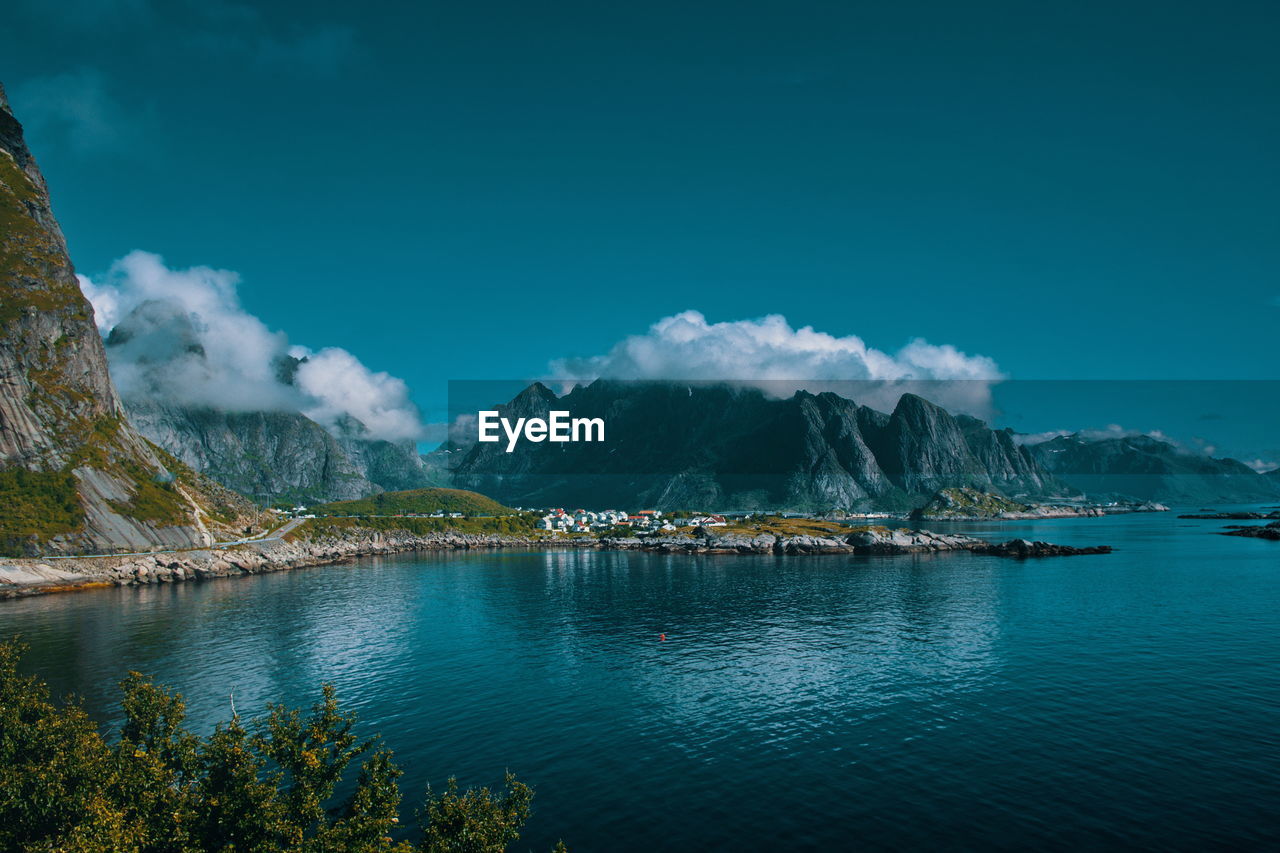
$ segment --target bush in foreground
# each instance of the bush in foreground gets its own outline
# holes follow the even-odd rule
[[[114,851],[326,851],[379,851],[449,853],[499,853],[515,840],[529,813],[533,791],[508,773],[503,791],[459,790],[455,779],[438,796],[430,791],[420,812],[418,842],[391,840],[400,818],[399,770],[375,738],[362,739],[353,733],[355,715],[339,709],[333,687],[326,684],[321,700],[308,711],[271,705],[265,717],[245,722],[237,714],[204,739],[184,729],[184,700],[133,672],[121,682],[125,722],[114,745],[102,737],[95,722],[76,704],[54,705],[44,682],[18,672],[23,645],[13,641],[0,643],[0,850],[103,852]],[[360,765],[351,795],[338,800],[334,793],[355,761]]]

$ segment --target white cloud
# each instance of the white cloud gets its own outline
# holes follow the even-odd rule
[[[308,360],[299,366],[292,385],[280,379],[289,359],[291,347],[285,333],[272,330],[241,306],[237,292],[240,277],[234,272],[201,266],[180,270],[169,268],[158,255],[136,250],[115,263],[98,282],[79,276],[82,290],[93,305],[98,328],[108,337],[108,355],[115,382],[125,398],[208,406],[229,411],[298,410],[333,428],[343,413],[361,421],[374,439],[401,440],[417,438],[423,428],[402,380],[369,370],[347,351],[330,347],[315,353],[295,347]]]
[[[859,336],[835,336],[807,326],[795,330],[781,314],[763,318],[711,323],[699,312],[691,310],[658,320],[645,334],[626,337],[601,356],[559,359],[550,365],[551,376],[565,386],[598,378],[718,381],[757,387],[778,396],[802,389],[814,392],[833,390],[869,404],[889,409],[903,391],[913,391],[957,411],[986,414],[990,405],[990,384],[1003,378],[997,364],[989,357],[967,354],[949,345],[935,345],[917,338],[892,354],[871,348]]]
[[[1258,458],[1250,460],[1242,460],[1244,464],[1251,468],[1259,473],[1265,473],[1280,468],[1280,462]]]
[[[373,372],[346,350],[331,347],[312,353],[296,346],[292,351],[293,356],[305,359],[297,370],[296,385],[309,398],[303,414],[327,426],[334,426],[344,414],[357,419],[375,436],[389,440],[419,439],[424,432],[416,409],[410,401],[408,387],[403,381],[384,372]]]

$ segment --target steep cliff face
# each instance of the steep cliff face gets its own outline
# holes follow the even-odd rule
[[[956,420],[942,408],[914,394],[903,394],[884,428],[870,433],[868,440],[884,473],[905,491],[912,494],[931,493],[945,486],[972,485],[991,481],[990,475],[973,454]]]
[[[130,400],[127,406],[130,417],[144,435],[194,469],[241,493],[265,502],[280,500],[305,502],[354,499],[381,490],[371,483],[330,433],[301,414],[288,412],[227,412],[204,407],[171,406],[162,403]]]
[[[1057,494],[1066,491],[1004,432],[992,431],[977,419],[958,420],[944,410],[914,395],[904,395],[892,415],[878,412],[832,393],[815,395],[803,392],[783,400],[767,398],[757,390],[724,387],[599,381],[558,398],[542,385],[532,386],[499,411],[507,418],[544,416],[551,408],[569,410],[574,417],[601,417],[607,425],[606,443],[520,444],[508,454],[503,443],[478,444],[455,454],[454,483],[518,505],[652,505],[661,508],[905,509],[923,502],[940,487],[973,485],[1016,494]]]
[[[235,511],[222,495],[204,495],[204,484],[187,472],[170,471],[155,451],[127,422],[108,373],[104,349],[93,321],[92,310],[79,289],[60,228],[53,216],[46,184],[24,141],[23,132],[0,88],[0,496],[6,507],[0,518],[0,550],[7,552],[81,551],[197,545],[210,541],[209,525]]]
[[[381,492],[423,488],[445,484],[447,478],[430,469],[411,442],[392,442],[370,438],[360,422],[348,418],[335,434],[300,413],[283,411],[230,412],[204,406],[176,405],[153,398],[129,398],[124,403],[130,419],[145,437],[193,469],[261,503],[284,501],[305,503],[350,500]]]

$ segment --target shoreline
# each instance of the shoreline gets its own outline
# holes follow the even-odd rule
[[[196,581],[264,574],[350,562],[365,557],[418,552],[517,549],[636,551],[666,554],[748,555],[896,555],[961,551],[1013,558],[1111,553],[1111,546],[1074,547],[1019,539],[996,543],[960,534],[876,527],[839,536],[707,534],[701,536],[627,537],[592,539],[556,539],[490,534],[435,533],[427,535],[388,533],[363,530],[351,536],[241,544],[233,547],[125,556],[70,557],[58,561],[57,569],[42,558],[17,558],[0,563],[0,600],[89,589]]]

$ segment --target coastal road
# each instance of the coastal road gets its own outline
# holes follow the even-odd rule
[[[290,520],[280,527],[255,536],[240,539],[213,543],[212,547],[225,547],[262,542],[277,541],[306,521],[306,518],[296,518]]]

